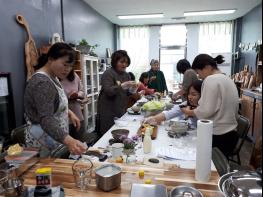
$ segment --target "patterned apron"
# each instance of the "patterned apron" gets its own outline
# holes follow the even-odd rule
[[[26,145],[29,147],[34,147],[42,149],[44,149],[49,152],[48,154],[60,145],[60,143],[55,140],[50,136],[41,128],[40,124],[34,124],[28,123],[31,124],[31,128],[26,132]],[[44,72],[38,72],[34,74],[40,74],[44,75],[49,78],[52,83],[53,83],[57,90],[59,95],[59,105],[57,110],[53,115],[60,127],[66,132],[68,132],[68,100],[61,85],[59,81],[56,77],[56,82],[47,74]]]

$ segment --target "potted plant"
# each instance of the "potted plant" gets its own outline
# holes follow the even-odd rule
[[[131,154],[134,154],[136,145],[137,140],[138,142],[138,137],[135,136],[131,138],[126,137],[128,136],[122,135],[120,139],[124,145],[123,153],[126,155],[127,155],[126,162],[127,164],[128,158]]]
[[[93,51],[100,45],[96,44],[91,46],[90,45],[90,50],[89,55],[96,57],[98,57],[98,55]]]
[[[78,45],[77,46],[77,50],[78,50],[82,51],[80,52],[84,54],[89,54],[91,47],[88,43],[86,39],[81,39]]]

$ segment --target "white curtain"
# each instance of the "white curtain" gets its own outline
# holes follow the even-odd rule
[[[201,53],[206,53],[214,57],[220,54],[224,56],[225,58],[225,62],[219,66],[219,69],[227,75],[231,75],[231,70],[232,50],[232,46],[233,26],[232,21],[228,22],[224,22],[208,23],[201,23],[200,25],[199,38],[199,48],[198,52]]]
[[[216,23],[201,23],[200,25],[199,38],[199,53],[206,53],[210,54],[215,53],[227,53],[232,51],[232,22],[218,22]]]
[[[137,81],[141,73],[146,71],[150,68],[149,65],[150,62],[149,57],[149,27],[147,26],[142,26],[140,27],[120,27],[119,37],[120,45],[120,49],[128,51],[127,52],[131,59],[131,64],[128,68],[127,70],[128,72],[132,72],[135,74]]]

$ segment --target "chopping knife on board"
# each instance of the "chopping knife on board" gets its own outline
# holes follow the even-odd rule
[[[25,44],[25,56],[26,60],[27,76],[27,80],[31,78],[32,75],[35,71],[34,66],[37,65],[39,55],[34,41],[29,29],[29,26],[27,22],[23,16],[21,15],[16,15],[16,19],[18,23],[24,27],[28,35],[28,39],[26,43]]]

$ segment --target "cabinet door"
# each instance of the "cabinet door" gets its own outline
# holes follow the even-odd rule
[[[254,131],[254,136],[253,134],[254,139],[258,139],[261,135],[262,137],[262,101],[258,100],[256,100],[255,113]]]
[[[253,105],[254,99],[250,97],[243,95],[242,94],[241,105],[241,115],[249,119],[251,124],[250,130],[249,131],[249,135],[252,136],[252,130],[253,114]]]

